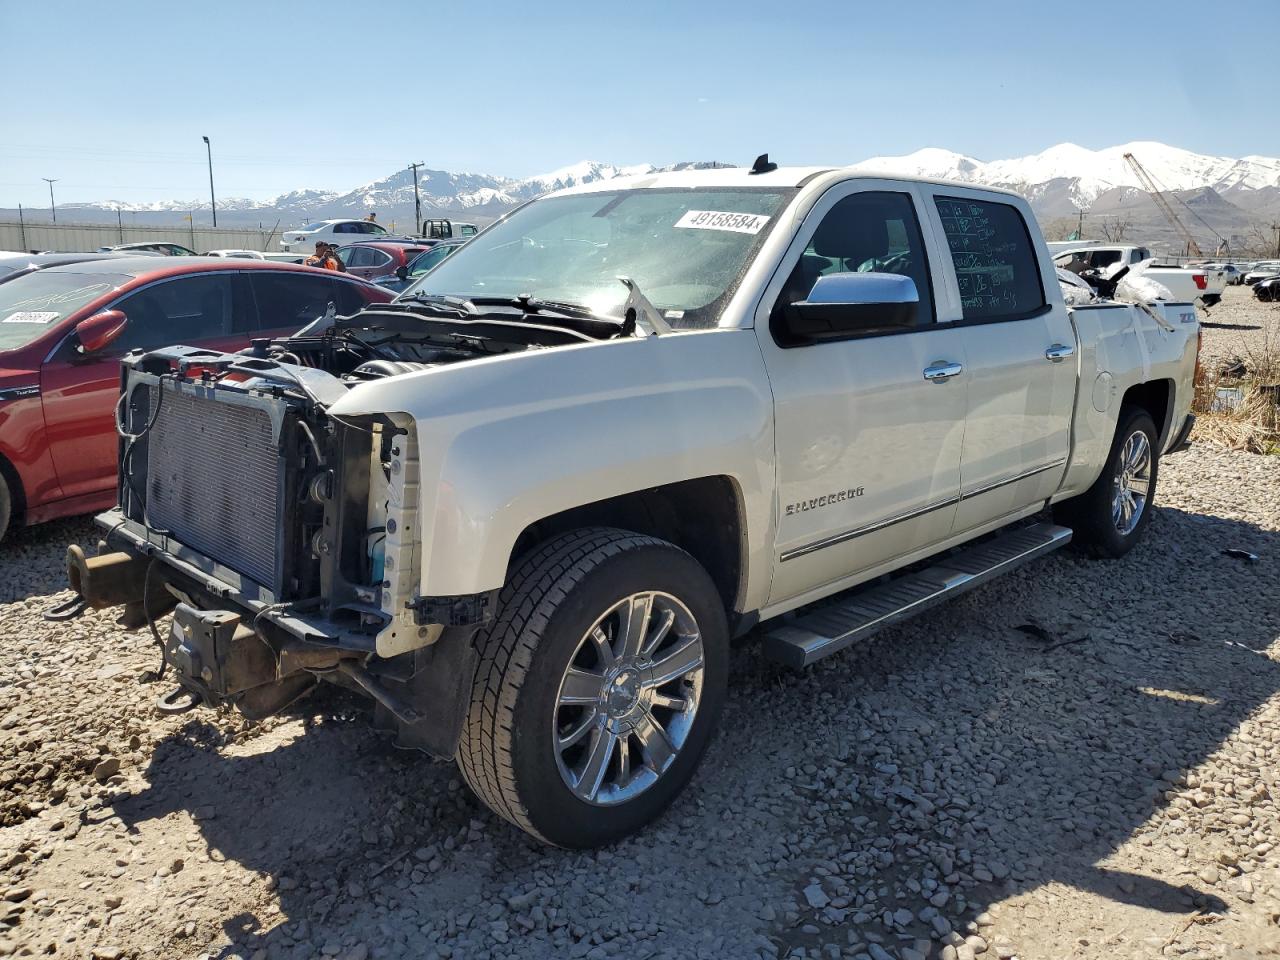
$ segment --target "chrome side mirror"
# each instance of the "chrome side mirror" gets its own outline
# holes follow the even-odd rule
[[[824,275],[819,277],[806,299],[786,306],[783,311],[784,332],[791,345],[838,339],[872,333],[902,332],[913,327],[918,323],[919,293],[912,278],[897,274],[870,272],[851,272]]]

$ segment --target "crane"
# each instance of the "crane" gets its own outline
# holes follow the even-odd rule
[[[1174,228],[1182,234],[1185,240],[1187,253],[1192,256],[1200,257],[1202,253],[1192,234],[1178,216],[1152,177],[1140,163],[1133,153],[1126,152],[1123,156],[1135,173],[1139,180]]]
[[[1146,170],[1132,153],[1125,153],[1123,156],[1138,177],[1144,188],[1177,231],[1181,233],[1185,241],[1187,254],[1198,257],[1203,255],[1191,232],[1177,215],[1165,196],[1166,191],[1162,189],[1152,175]],[[1224,254],[1229,248],[1229,243],[1188,205],[1180,198],[1174,197],[1219,240],[1215,256]]]

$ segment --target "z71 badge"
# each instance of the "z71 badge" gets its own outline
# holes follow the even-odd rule
[[[831,505],[862,496],[864,492],[864,487],[846,489],[811,499],[786,505],[785,512],[788,516]]]

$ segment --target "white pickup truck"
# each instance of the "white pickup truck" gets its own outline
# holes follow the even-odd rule
[[[1160,456],[1186,443],[1199,326],[1191,303],[1064,305],[1052,261],[1025,201],[1011,192],[826,169],[777,169],[763,158],[752,168],[654,174],[560,191],[518,208],[480,234],[394,301],[349,317],[326,316],[295,336],[235,356],[181,346],[128,356],[122,372],[120,506],[99,518],[106,532],[97,557],[69,548],[69,578],[86,605],[123,605],[126,624],[150,626],[181,686],[162,701],[166,709],[232,702],[251,718],[273,713],[326,681],[364,693],[399,743],[458,761],[467,782],[491,809],[543,841],[575,848],[611,842],[659,815],[691,779],[725,702],[730,638],[751,634],[771,658],[799,667],[841,650],[890,624],[1068,543],[1107,559],[1128,552],[1150,523]],[[155,620],[173,608],[172,626],[161,635]]]
[[[1163,285],[1172,293],[1175,300],[1198,301],[1206,306],[1212,306],[1220,301],[1228,281],[1227,273],[1222,267],[1213,265],[1186,267],[1180,265],[1152,263],[1153,255],[1148,248],[1139,246],[1093,242],[1074,243],[1056,242],[1049,244],[1056,266],[1084,274],[1086,280],[1091,272],[1106,277],[1113,277],[1120,268],[1127,266],[1132,270]]]

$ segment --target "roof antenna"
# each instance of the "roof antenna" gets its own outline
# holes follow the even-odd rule
[[[756,158],[750,171],[752,175],[771,172],[778,169],[778,165],[770,161],[767,153],[763,153]]]

